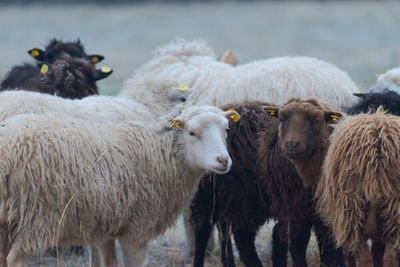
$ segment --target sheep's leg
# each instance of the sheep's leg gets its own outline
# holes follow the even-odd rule
[[[371,252],[373,260],[374,267],[382,267],[383,265],[383,260],[385,253],[385,248],[386,246],[384,242],[382,241],[374,241],[371,248]]]
[[[304,222],[301,226],[303,227],[297,226],[301,228],[293,229],[289,229],[289,250],[292,257],[293,263],[293,267],[303,267],[307,266],[306,259],[306,251],[309,240],[310,240],[312,223],[311,222]]]
[[[124,266],[127,267],[145,267],[149,266],[149,264],[147,252],[147,248],[146,246],[142,248],[137,247],[129,238],[125,237],[121,237],[118,239],[121,247],[124,262]]]
[[[344,267],[346,266],[342,248],[336,248],[335,242],[332,238],[332,233],[329,228],[325,226],[319,218],[314,219],[314,228],[316,235],[318,243],[321,263],[325,265],[323,266],[334,267],[339,266]]]
[[[15,247],[11,247],[10,251],[7,257],[7,266],[10,267],[23,267],[27,266],[27,263],[29,259],[29,256],[25,255],[21,255],[21,254],[16,252],[16,248]]]
[[[224,266],[229,267],[233,267],[235,266],[233,253],[231,240],[230,237],[229,227],[227,222],[225,221],[219,220],[218,224],[219,232],[220,239],[221,243],[220,247],[221,251],[221,261],[223,265]]]
[[[200,267],[204,266],[204,259],[207,245],[213,225],[209,222],[197,222],[195,226],[195,245],[194,262],[193,266],[196,267]]]
[[[396,252],[393,246],[389,245],[385,247],[387,248],[386,249],[384,253],[383,261],[384,265],[382,266],[389,267],[397,267],[398,265]]]
[[[373,265],[373,261],[371,253],[369,250],[369,248],[366,242],[363,242],[359,247],[359,251],[356,255],[356,266],[359,267],[372,267]]]
[[[118,266],[115,247],[114,240],[111,240],[100,244],[96,244],[94,245],[95,249],[93,249],[93,246],[91,247],[93,260],[93,266],[99,266],[100,262],[101,262],[103,266],[112,267],[116,267]]]
[[[101,261],[99,252],[94,245],[90,245],[89,248],[89,267],[101,267]]]
[[[273,229],[272,240],[272,265],[275,267],[286,267],[287,265],[287,255],[288,247],[287,236],[286,231],[284,234],[282,233],[283,227],[287,228],[281,223],[279,222],[274,225]]]
[[[256,249],[254,244],[256,235],[257,229],[254,229],[254,231],[245,231],[241,229],[238,230],[234,232],[234,237],[236,245],[238,249],[241,261],[243,262],[245,266],[252,267],[262,267],[262,264],[257,254]]]

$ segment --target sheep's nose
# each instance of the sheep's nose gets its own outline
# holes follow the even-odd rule
[[[224,165],[222,166],[226,168],[228,164],[228,158],[226,157],[217,157],[217,161],[218,163]]]
[[[288,142],[286,143],[286,147],[287,151],[292,153],[295,152],[299,145],[299,142],[298,142],[290,141],[292,142]]]

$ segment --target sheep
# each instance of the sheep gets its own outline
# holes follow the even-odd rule
[[[229,152],[233,163],[231,171],[224,175],[216,175],[211,178],[207,175],[203,176],[191,206],[192,213],[191,222],[195,224],[196,236],[196,245],[194,266],[203,266],[205,248],[213,225],[217,223],[222,239],[221,260],[224,266],[234,266],[229,234],[233,233],[240,257],[245,266],[262,266],[255,249],[254,244],[255,237],[259,227],[263,225],[267,219],[277,219],[278,223],[274,228],[274,238],[273,266],[286,266],[286,253],[288,244],[290,244],[290,250],[295,266],[306,266],[305,253],[312,225],[314,225],[317,235],[321,256],[321,261],[328,266],[344,266],[344,260],[340,250],[335,251],[334,242],[325,234],[330,233],[321,223],[318,217],[314,215],[314,206],[312,190],[304,187],[302,180],[297,173],[294,165],[287,160],[283,152],[278,137],[279,127],[279,119],[269,115],[262,109],[268,103],[256,102],[233,104],[220,107],[225,110],[233,109],[241,115],[241,120],[236,123],[230,123],[230,132],[227,139]]]
[[[164,113],[174,105],[174,102],[183,102],[192,91],[185,86],[181,85],[176,80],[157,79],[151,75],[137,74],[135,80],[129,81],[129,86],[123,90],[116,96],[102,96],[96,95],[77,100],[64,99],[56,96],[25,91],[5,91],[0,93],[0,102],[3,103],[0,107],[0,121],[17,114],[54,112],[60,115],[95,123],[101,123],[109,121],[123,121],[135,119],[142,120],[149,120],[155,118]]]
[[[7,76],[1,85],[0,91],[9,90],[26,90],[50,94],[72,99],[81,98],[91,95],[98,94],[98,88],[96,84],[96,81],[106,78],[112,73],[112,70],[108,68],[103,68],[99,70],[95,69],[94,65],[83,59],[77,58],[66,58],[57,60],[50,66],[44,64],[41,70],[37,67],[30,64],[26,64],[22,66],[15,66],[7,75]]]
[[[98,89],[94,82],[105,78],[111,74],[112,70],[108,68],[101,69],[104,71],[95,71],[94,64],[101,61],[105,57],[98,55],[87,55],[79,39],[74,42],[63,42],[56,39],[52,39],[44,51],[35,47],[27,52],[34,58],[39,61],[37,65],[29,64],[14,66],[7,74],[0,86],[0,90],[13,90],[20,89],[38,91],[51,94],[57,94],[63,97],[72,98],[81,98],[93,94],[98,94]],[[75,88],[79,82],[83,82],[85,87],[81,87]],[[57,65],[52,67],[53,63]],[[62,85],[65,82],[67,86]]]
[[[393,91],[400,93],[400,68],[393,68],[388,70],[384,73],[378,76],[376,84],[370,88],[369,92],[381,92],[385,90],[385,89]]]
[[[153,58],[138,70],[151,73],[159,77],[175,78],[193,88],[194,93],[190,96],[190,100],[197,104],[209,104],[219,106],[231,103],[239,103],[245,101],[265,101],[280,105],[287,101],[291,97],[314,97],[340,108],[351,105],[357,98],[352,93],[359,93],[358,88],[345,72],[326,62],[314,58],[300,57],[282,57],[259,61],[237,66],[233,66],[217,60],[212,49],[203,40],[187,41],[179,39],[157,49]]]
[[[178,107],[155,122],[132,122],[93,124],[68,118],[61,118],[56,114],[23,114],[9,118],[1,123],[0,134],[0,153],[2,160],[0,164],[1,202],[0,220],[2,231],[7,230],[7,238],[6,246],[2,247],[3,259],[7,259],[8,266],[24,266],[29,256],[36,252],[42,252],[50,246],[69,244],[94,244],[107,259],[107,251],[103,250],[101,245],[118,237],[124,251],[144,247],[147,243],[173,224],[186,203],[191,198],[200,178],[207,170],[222,174],[230,170],[231,162],[226,146],[226,131],[230,117],[238,114],[233,111],[224,111],[212,106],[186,106]],[[129,255],[124,255],[125,265],[130,266]]]
[[[357,266],[382,266],[397,266],[396,251],[398,254],[400,247],[399,211],[400,205],[399,199],[400,189],[398,179],[400,167],[400,152],[399,148],[400,130],[400,122],[398,117],[380,112],[348,117],[336,125],[330,137],[330,145],[324,161],[321,180],[318,185],[316,193],[318,197],[318,211],[326,222],[332,229],[338,245],[342,245],[346,251],[355,257]],[[385,255],[382,263],[382,258],[376,258],[376,254],[372,257],[369,251],[367,243],[368,239],[386,245]]]
[[[354,114],[372,112],[376,111],[378,108],[386,110],[389,114],[400,115],[400,68],[395,68],[389,70],[383,74],[379,76],[375,85],[371,87],[367,93],[360,93],[354,94],[360,98],[358,102],[352,106],[344,108],[347,114]]]
[[[75,41],[68,42],[64,42],[55,38],[53,38],[46,46],[44,51],[36,47],[29,50],[28,53],[31,57],[38,61],[38,66],[41,67],[41,64],[44,63],[50,64],[54,63],[57,59],[64,58],[74,57],[75,58],[82,58],[95,64],[96,64],[104,59],[104,56],[94,54],[92,55],[87,55],[81,42],[79,38]]]

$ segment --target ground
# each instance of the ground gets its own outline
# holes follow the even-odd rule
[[[183,253],[185,245],[184,228],[183,227],[182,218],[179,218],[176,226],[168,230],[164,235],[157,238],[149,244],[149,256],[150,266],[155,267],[191,267],[194,259],[186,259],[183,257]],[[256,240],[256,247],[264,266],[269,267],[272,265],[268,256],[268,252],[266,246],[271,237],[271,233],[273,222],[270,222],[261,229]],[[59,266],[70,267],[89,267],[89,262],[87,252],[83,256],[71,255],[60,257],[58,262]],[[57,258],[48,256],[36,256],[30,260],[29,265],[31,267],[42,267],[57,266]],[[312,236],[308,249],[307,256],[309,267],[319,267],[318,254],[318,250],[314,235]],[[214,254],[210,255],[206,258],[205,267],[218,267],[222,266],[219,261],[218,250],[216,250]],[[236,248],[234,248],[237,267],[245,267],[241,264]],[[121,254],[117,255],[121,260]]]

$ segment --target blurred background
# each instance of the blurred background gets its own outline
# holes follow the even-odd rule
[[[114,94],[119,91],[124,81],[129,78],[134,70],[150,59],[155,48],[181,36],[186,39],[203,38],[215,49],[216,54],[220,54],[226,49],[231,49],[241,63],[278,56],[295,55],[313,56],[331,62],[347,72],[363,91],[374,83],[377,72],[383,72],[389,68],[400,65],[400,1],[237,1],[139,1],[117,0],[68,1],[62,0],[0,0],[0,78],[14,65],[33,61],[26,51],[36,46],[42,49],[49,39],[55,37],[68,41],[80,38],[88,54],[97,53],[107,57],[100,65],[106,65],[114,69],[114,73],[108,78],[98,83],[102,94]]]

